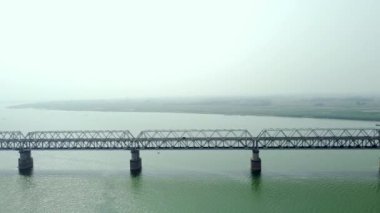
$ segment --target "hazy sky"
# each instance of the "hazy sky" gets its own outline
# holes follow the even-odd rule
[[[178,0],[100,1],[90,0],[40,1],[0,0],[0,100],[31,100],[113,98],[124,97],[200,96],[247,96],[281,94],[373,94],[380,91],[380,0],[242,0],[220,1],[199,0],[183,1]]]

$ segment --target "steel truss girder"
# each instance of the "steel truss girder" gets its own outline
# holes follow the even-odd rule
[[[136,138],[127,130],[77,131],[40,131],[30,132],[24,135],[19,131],[0,131],[0,150],[14,150],[25,149],[48,150],[102,150],[106,149],[111,150],[134,149],[251,149],[255,148],[274,149],[347,149],[380,148],[380,129],[326,129],[264,129],[254,138],[248,130],[240,129],[204,129],[198,130],[194,129],[184,130],[147,130],[140,132]]]
[[[0,131],[0,150],[10,150],[19,149],[19,147],[22,147],[22,140],[24,137],[24,136],[21,131]]]
[[[202,130],[193,129],[185,130],[146,130],[141,132],[136,138],[136,148],[145,149],[248,149],[253,147],[253,138],[248,130],[240,129],[200,129]]]
[[[347,129],[339,128],[319,128],[317,129],[265,129],[259,133],[256,139],[259,148],[285,149],[290,148],[294,149],[317,148],[329,149],[344,148],[380,148],[380,129],[365,129],[345,128]]]

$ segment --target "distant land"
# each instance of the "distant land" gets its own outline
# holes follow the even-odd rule
[[[380,97],[345,97],[341,98],[323,97],[316,98],[302,97],[284,97],[265,97],[255,98],[251,97],[231,98],[182,98],[176,99],[172,98],[160,99],[125,99],[103,100],[86,100],[64,101],[57,101],[25,104],[12,106],[9,108],[28,108],[54,110],[77,111],[98,111],[121,112],[163,112],[186,113],[213,114],[238,115],[280,116],[287,117],[327,118],[332,119],[366,120],[369,121],[380,121]]]

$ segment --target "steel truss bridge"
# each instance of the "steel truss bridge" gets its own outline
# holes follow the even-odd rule
[[[139,133],[136,137],[128,130],[96,131],[35,131],[24,134],[20,131],[0,131],[0,150],[128,150],[187,149],[299,149],[380,149],[380,129],[331,129],[264,129],[257,135],[253,136],[248,130],[240,129],[236,129],[196,130],[192,129],[186,130],[145,130]]]

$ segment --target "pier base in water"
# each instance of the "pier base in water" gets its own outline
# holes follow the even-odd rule
[[[142,161],[140,157],[139,156],[139,150],[135,149],[131,150],[132,159],[130,161],[130,171],[132,175],[139,175],[141,173],[142,167]]]
[[[251,170],[252,174],[257,175],[261,173],[261,160],[259,156],[259,151],[258,149],[254,149],[253,152],[253,157],[251,159]]]
[[[20,156],[20,158],[18,160],[18,168],[21,173],[27,173],[33,169],[33,158],[31,156],[31,150],[19,150]]]

